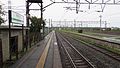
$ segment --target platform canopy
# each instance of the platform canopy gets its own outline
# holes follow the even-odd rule
[[[43,1],[41,0],[28,0],[28,2],[35,3],[41,3]]]

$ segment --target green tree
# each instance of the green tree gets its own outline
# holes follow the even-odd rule
[[[35,40],[39,41],[41,38],[41,31],[40,30],[42,29],[42,25],[41,24],[45,25],[45,23],[42,19],[41,21],[41,18],[38,18],[34,16],[35,17],[31,17],[30,20],[31,21],[30,28],[30,32],[32,39],[31,37],[31,42],[34,37],[34,42]]]
[[[36,17],[32,17],[30,18],[31,22],[30,27],[30,32],[33,32],[38,31],[39,28],[40,26],[40,22],[38,22],[38,18]],[[39,27],[37,26],[39,25]]]
[[[44,20],[42,21],[41,22],[41,18],[38,18],[34,16],[35,17],[31,17],[30,20],[31,21],[30,28],[31,33],[32,32],[36,31],[39,32],[40,30],[41,29],[42,29],[41,23],[42,24],[45,26],[45,24]]]
[[[2,5],[0,5],[0,25],[5,22],[3,18],[1,17],[5,15],[3,10],[2,9]]]

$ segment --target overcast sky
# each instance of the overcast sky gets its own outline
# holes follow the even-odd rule
[[[102,15],[102,19],[103,21],[107,21],[108,24],[109,22],[108,26],[113,27],[120,27],[120,5],[106,5],[104,11],[102,12],[94,12],[100,10],[101,10],[100,5],[91,5],[91,7],[92,8],[88,9],[88,5],[81,5],[79,9],[83,11],[84,12],[79,12],[77,15],[75,10],[70,11],[72,10],[65,10],[67,9],[62,7],[75,7],[75,5],[73,4],[54,4],[50,6],[46,8],[43,15],[44,15],[44,19],[46,19],[48,21],[50,19],[57,21],[66,21],[70,20],[72,21],[76,20],[79,21],[77,20],[82,21],[99,21],[100,19],[100,17],[98,16]],[[25,16],[25,7],[26,3],[25,0],[11,0],[12,7],[14,10],[15,11]],[[30,13],[33,17],[34,16],[40,17],[40,11],[30,11]],[[2,0],[2,3],[5,5],[2,7],[6,8],[5,11],[7,8],[8,4],[8,0]],[[49,0],[43,0],[43,5],[45,6],[51,3],[51,1]],[[32,4],[30,8],[41,8],[37,5],[39,4]],[[99,24],[89,23],[91,25],[87,25],[85,26],[90,26],[94,25],[95,26],[99,26]],[[60,0],[55,0],[58,1],[62,1]],[[83,1],[84,3],[84,0],[80,0]],[[100,0],[97,2],[102,1]],[[120,0],[115,0],[118,1]],[[73,0],[69,0],[71,1]],[[94,1],[96,0],[92,0]],[[108,0],[104,0],[106,1]],[[55,25],[57,25],[56,23]],[[102,26],[104,26],[103,24]],[[111,1],[112,3],[112,0]]]

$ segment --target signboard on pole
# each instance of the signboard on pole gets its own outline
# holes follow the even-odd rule
[[[15,24],[23,24],[24,22],[24,16],[16,12],[12,11],[12,23]]]

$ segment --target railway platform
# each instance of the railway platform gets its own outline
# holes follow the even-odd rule
[[[55,33],[53,30],[52,32],[47,35],[44,40],[43,40],[37,44],[38,45],[34,47],[31,51],[27,53],[20,59],[14,64],[9,68],[62,68],[62,66],[59,52],[57,43]]]

